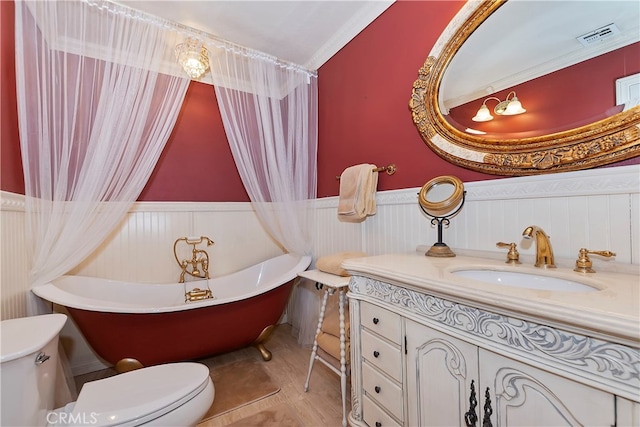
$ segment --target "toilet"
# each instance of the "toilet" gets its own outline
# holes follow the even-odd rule
[[[71,403],[62,408],[54,409],[54,397],[58,359],[58,337],[67,317],[61,313],[6,320],[0,322],[0,369],[1,393],[0,426],[76,426],[80,425],[101,426],[195,426],[210,408],[214,398],[214,387],[209,374],[209,369],[203,364],[188,362],[172,363],[144,368],[84,384],[76,402]]]

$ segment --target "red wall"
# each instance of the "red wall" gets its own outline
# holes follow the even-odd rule
[[[390,177],[382,172],[379,176],[379,190],[386,190],[421,186],[430,179],[438,175],[453,174],[465,181],[492,179],[496,177],[457,167],[443,160],[428,148],[421,138],[412,120],[409,104],[413,84],[434,43],[448,23],[465,2],[451,1],[401,1],[395,3],[319,69],[319,114],[318,197],[338,195],[339,182],[336,178],[346,167],[361,163],[372,163],[379,166],[395,163],[398,171]]]
[[[147,185],[139,197],[140,201],[206,201],[211,202],[250,201],[240,179],[224,130],[213,86],[192,81],[187,92],[180,115],[155,169]]]
[[[17,112],[15,86],[14,31],[14,3],[10,1],[0,1],[0,189],[19,194],[24,194],[25,190],[20,151]]]
[[[319,112],[318,197],[338,195],[339,182],[336,178],[346,167],[360,163],[373,163],[380,166],[395,163],[398,169],[395,175],[380,174],[379,190],[419,187],[434,176],[446,174],[456,175],[464,181],[495,179],[495,176],[474,172],[449,164],[433,153],[422,140],[412,121],[408,105],[413,82],[417,79],[419,69],[442,31],[465,2],[444,0],[440,1],[398,1],[319,69]],[[140,196],[141,201],[248,201],[236,170],[224,133],[212,86],[193,82],[190,86],[180,117],[149,183]],[[2,139],[1,146],[2,190],[24,193],[18,141],[15,107],[13,60],[13,2],[0,0],[2,48]],[[640,157],[619,163],[640,163]]]
[[[147,185],[138,198],[142,201],[249,201],[248,196],[240,180],[224,131],[213,87],[202,83],[191,82],[180,115],[171,136]],[[14,30],[14,1],[0,1],[1,39],[0,69],[1,73],[1,127],[0,158],[1,174],[0,189],[21,194],[25,192],[20,153],[15,90]]]

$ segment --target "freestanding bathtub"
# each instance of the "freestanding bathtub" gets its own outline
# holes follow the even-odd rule
[[[310,263],[310,257],[285,254],[228,275],[206,280],[169,284],[142,284],[79,276],[63,276],[50,283],[31,289],[36,295],[66,308],[89,344],[98,355],[121,370],[131,369],[127,364],[153,365],[184,360],[191,360],[227,352],[253,344],[257,346],[265,360],[272,358],[270,352],[262,344],[280,318],[286,306],[297,273],[305,270]],[[207,282],[214,295],[213,299],[185,302],[185,288],[206,287]]]

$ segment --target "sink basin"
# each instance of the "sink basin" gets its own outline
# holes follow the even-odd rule
[[[453,271],[454,275],[483,282],[504,286],[543,290],[575,292],[587,292],[598,291],[599,289],[579,282],[543,275],[528,273],[495,270],[473,269]]]

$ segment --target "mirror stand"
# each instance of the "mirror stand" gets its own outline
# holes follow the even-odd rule
[[[464,190],[462,194],[462,199],[457,209],[453,212],[447,215],[441,216],[435,216],[428,213],[422,205],[420,205],[421,209],[427,216],[431,217],[431,224],[437,227],[437,240],[425,254],[425,256],[440,257],[455,257],[456,255],[443,241],[443,228],[449,226],[451,217],[455,216],[460,210],[464,204],[466,193]]]

